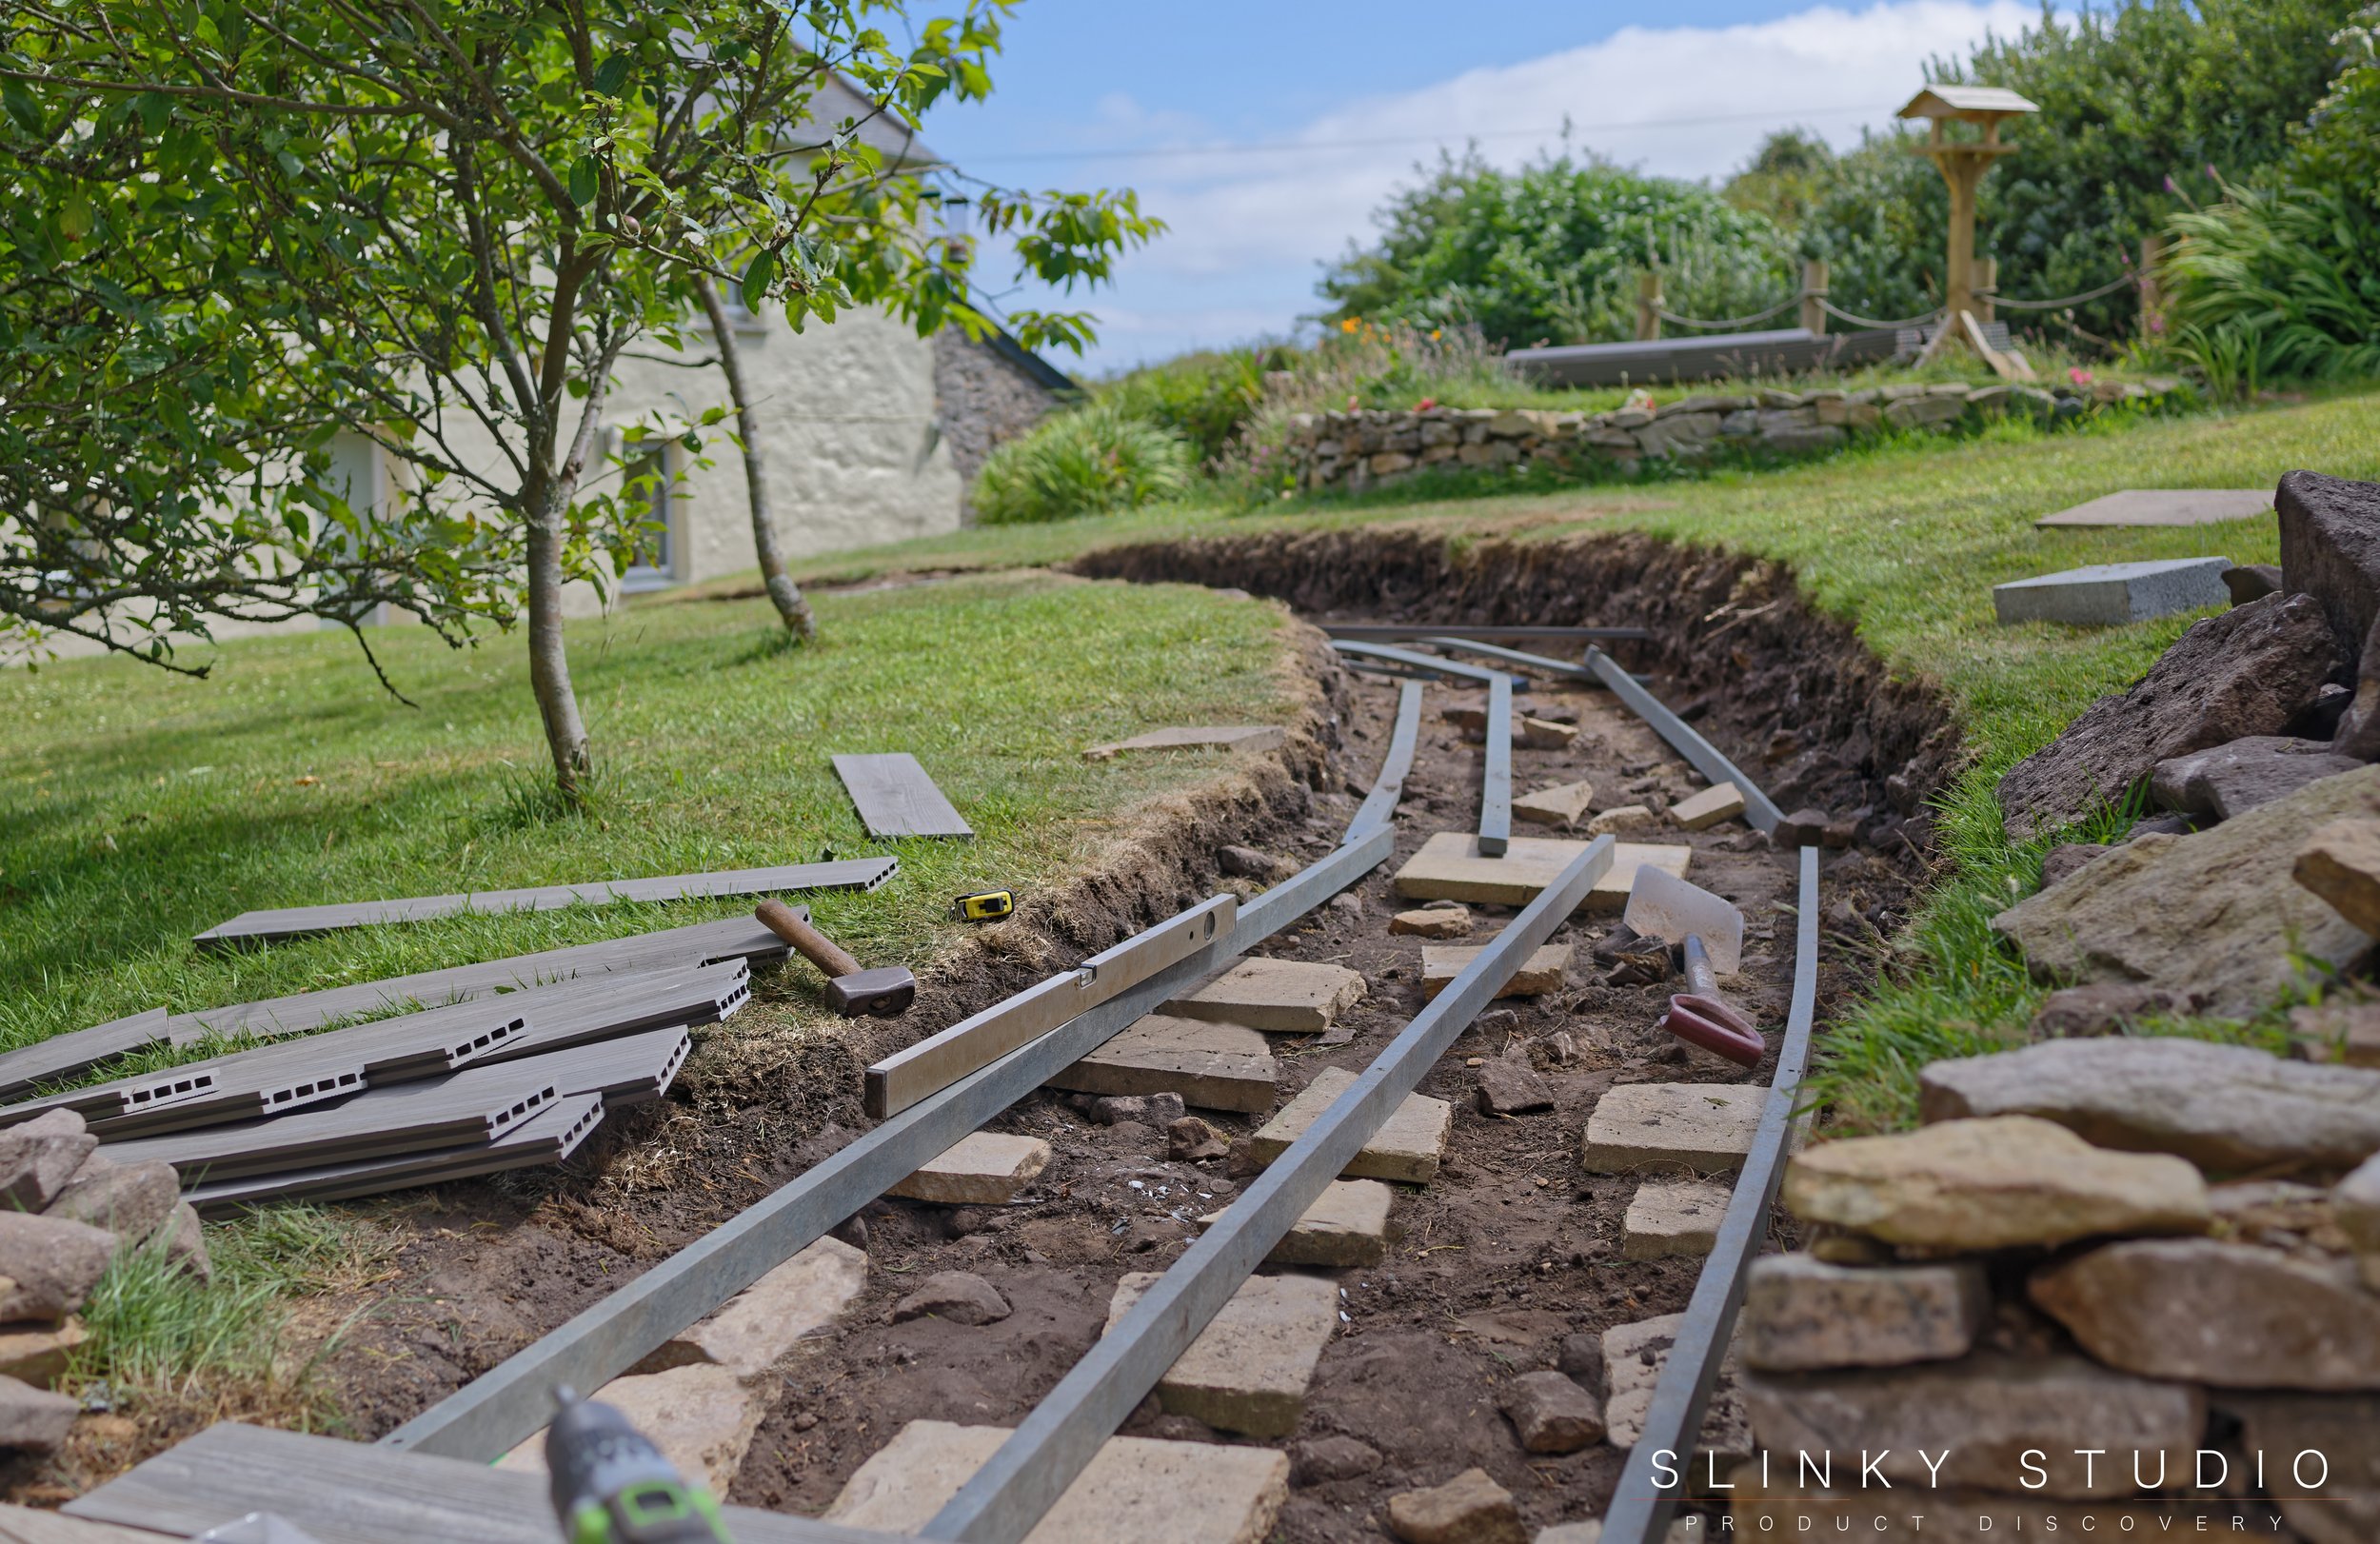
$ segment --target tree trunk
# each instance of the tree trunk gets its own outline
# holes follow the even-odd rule
[[[741,368],[740,352],[727,313],[708,274],[695,273],[697,291],[709,318],[722,366],[736,408],[756,553],[766,590],[787,630],[797,641],[807,642],[815,636],[816,623],[808,604],[788,574],[778,545],[757,424]]]
[[[582,798],[582,780],[590,767],[587,733],[575,696],[566,657],[563,624],[563,537],[553,505],[555,491],[546,478],[532,476],[531,512],[526,530],[527,633],[531,683],[553,762],[558,790],[574,804]]]

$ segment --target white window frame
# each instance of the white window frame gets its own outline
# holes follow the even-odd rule
[[[625,464],[622,473],[623,487],[634,480],[638,469],[648,462],[659,462],[660,474],[648,498],[648,510],[657,508],[661,516],[662,544],[657,563],[635,563],[620,577],[620,590],[625,594],[645,593],[669,588],[685,582],[685,538],[684,503],[677,484],[682,465],[676,443],[664,441],[645,454],[631,457],[625,437],[614,431],[615,452]]]

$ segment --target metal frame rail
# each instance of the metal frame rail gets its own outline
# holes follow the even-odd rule
[[[1772,831],[1782,821],[1782,814],[1766,793],[1720,752],[1603,652],[1591,646],[1586,650],[1584,665],[1712,783],[1733,782],[1745,801],[1745,821],[1763,833]]]
[[[1419,680],[1408,680],[1402,686],[1389,745],[1382,765],[1369,792],[1347,827],[1344,841],[1351,841],[1391,822],[1416,753],[1424,686]]]
[[[1502,857],[1508,852],[1511,833],[1511,746],[1513,678],[1509,674],[1382,644],[1333,640],[1332,647],[1342,654],[1479,683],[1490,688],[1484,730],[1485,751],[1478,844],[1482,857]]]

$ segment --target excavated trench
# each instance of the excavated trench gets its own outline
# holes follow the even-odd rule
[[[397,1197],[375,1213],[390,1242],[373,1278],[307,1311],[332,1393],[354,1435],[370,1438],[411,1415],[852,1139],[864,1063],[1224,888],[1216,849],[1256,845],[1294,867],[1329,852],[1385,750],[1395,688],[1342,670],[1317,632],[1300,637],[1290,743],[1150,807],[1090,874],[1040,898],[922,979],[917,1008],[900,1023],[823,1032],[782,1010],[808,993],[803,972],[764,975],[734,1033],[707,1037],[668,1101],[624,1118],[569,1166]],[[1498,1386],[1606,1329],[1683,1308],[1699,1258],[1622,1259],[1622,1220],[1637,1178],[1579,1174],[1577,1133],[1595,1100],[1617,1083],[1769,1079],[1683,1047],[1655,1027],[1667,986],[1609,986],[1588,953],[1606,922],[1581,920],[1557,936],[1577,957],[1565,990],[1485,1013],[1419,1090],[1458,1106],[1441,1178],[1398,1200],[1400,1242],[1382,1267],[1342,1274],[1348,1327],[1324,1352],[1295,1442],[1351,1437],[1378,1461],[1323,1474],[1303,1456],[1277,1537],[1300,1541],[1377,1539],[1385,1495],[1479,1464],[1514,1492],[1532,1526],[1599,1514],[1625,1455],[1603,1444],[1558,1459],[1522,1453],[1498,1409]],[[1815,615],[1777,565],[1623,535],[1554,542],[1468,541],[1395,529],[1285,534],[1112,548],[1073,565],[1086,579],[1197,583],[1279,598],[1311,620],[1644,625],[1654,638],[1615,651],[1790,809],[1812,804],[1856,827],[1854,850],[1829,856],[1819,1020],[1863,983],[1872,940],[1895,929],[1927,859],[1926,800],[1954,772],[1958,749],[1938,697],[1890,678],[1845,624]],[[1243,1158],[1173,1159],[1164,1132],[1133,1122],[1096,1127],[1062,1096],[1044,1090],[993,1124],[1050,1140],[1058,1157],[1019,1206],[957,1209],[884,1200],[863,1214],[871,1284],[831,1332],[782,1367],[732,1499],[811,1514],[911,1418],[1014,1425],[1096,1338],[1120,1277],[1164,1268],[1249,1173]],[[1326,1066],[1360,1069],[1420,1006],[1417,940],[1387,936],[1392,874],[1428,834],[1476,821],[1479,754],[1438,719],[1454,696],[1433,687],[1391,862],[1259,952],[1351,965],[1373,985],[1329,1042],[1278,1046],[1284,1100]],[[1697,785],[1680,761],[1606,694],[1552,684],[1530,697],[1582,727],[1572,748],[1515,751],[1516,790],[1574,780],[1674,801]],[[1753,928],[1738,995],[1771,1027],[1781,1021],[1792,968],[1789,861],[1747,828],[1734,822],[1692,835],[1697,880],[1739,900]],[[204,1400],[154,1412],[98,1450],[82,1444],[37,1479],[79,1490],[240,1405]],[[886,1323],[890,1305],[925,1274],[964,1269],[994,1282],[1015,1310],[998,1324]],[[1507,1118],[1474,1106],[1475,1065],[1517,1046],[1556,1091],[1553,1110]],[[1129,1435],[1220,1439],[1150,1401],[1125,1429]],[[1228,1138],[1242,1139],[1262,1118],[1212,1117]]]

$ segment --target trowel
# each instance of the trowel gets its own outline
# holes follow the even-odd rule
[[[1740,910],[1726,900],[1648,863],[1637,868],[1624,916],[1625,924],[1638,933],[1679,941],[1688,992],[1673,996],[1661,1027],[1681,1039],[1745,1066],[1755,1066],[1765,1053],[1766,1043],[1757,1026],[1717,995],[1716,976],[1734,973],[1739,965],[1744,923]]]

